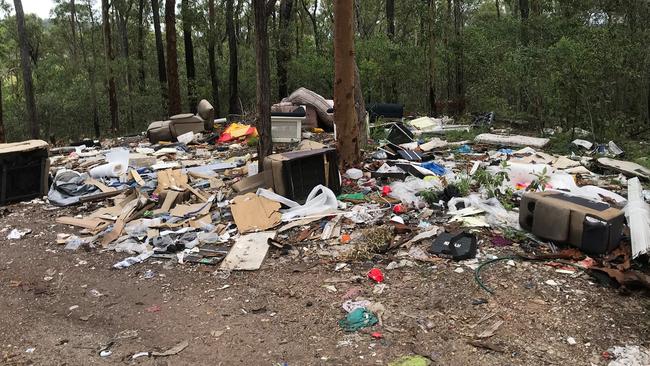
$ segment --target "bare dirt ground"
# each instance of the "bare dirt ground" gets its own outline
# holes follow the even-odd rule
[[[0,215],[0,331],[0,365],[81,365],[102,364],[189,365],[386,365],[402,356],[420,354],[441,365],[607,365],[602,353],[613,345],[649,345],[650,323],[648,298],[642,293],[622,294],[617,290],[596,284],[588,277],[562,274],[540,263],[495,264],[485,270],[484,280],[498,292],[491,296],[475,284],[472,270],[446,262],[385,271],[387,286],[381,294],[373,294],[373,285],[364,275],[373,265],[383,269],[392,260],[388,256],[375,263],[357,263],[335,273],[335,262],[311,257],[293,258],[272,250],[260,271],[214,275],[215,266],[183,265],[153,260],[122,270],[112,270],[112,265],[126,255],[100,251],[66,251],[54,241],[58,232],[72,233],[71,229],[53,222],[57,216],[71,211],[45,211],[44,205],[16,204]],[[357,286],[366,297],[385,306],[384,324],[346,335],[336,323],[345,314],[341,307],[345,292]],[[134,353],[168,349],[186,340],[190,345],[176,356],[130,358]],[[29,228],[34,231],[21,240],[6,240],[10,228]],[[489,337],[481,339],[477,336],[501,320],[503,324]],[[101,357],[98,352],[110,343],[111,356]],[[157,273],[152,279],[143,277],[147,269]],[[380,332],[384,338],[372,339],[371,332]],[[574,337],[576,344],[570,345],[567,338]],[[364,280],[349,280],[360,275]],[[553,279],[557,286],[545,283]]]

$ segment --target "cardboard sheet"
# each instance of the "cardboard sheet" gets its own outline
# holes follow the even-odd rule
[[[182,187],[188,183],[188,176],[184,174],[179,170],[175,170],[167,169],[168,170],[157,171],[157,177],[158,185],[155,191],[157,194],[165,190],[171,189],[181,191],[185,189]]]
[[[106,221],[101,220],[97,218],[84,218],[64,217],[60,217],[56,219],[57,223],[79,227],[94,231],[106,225]]]
[[[133,178],[139,186],[144,186],[145,184],[145,182],[136,170],[132,169],[130,169],[130,173]]]
[[[122,231],[123,231],[128,219],[133,213],[136,209],[140,200],[137,198],[131,201],[124,206],[111,231],[105,234],[102,239],[101,242],[102,247],[105,247],[112,242],[121,236]]]
[[[181,204],[177,205],[169,212],[172,216],[189,218],[187,217],[201,217],[209,214],[210,209],[212,205],[212,200],[207,201],[209,202],[204,203],[190,204],[191,205]]]
[[[208,198],[203,195],[199,190],[192,187],[188,184],[187,183],[183,185],[183,189],[184,188],[188,190],[197,197],[200,201],[205,202],[209,201],[208,200]]]
[[[281,204],[257,195],[253,193],[248,193],[236,197],[232,200],[231,207],[232,214],[236,225],[240,233],[245,233],[270,229],[280,224],[282,215],[279,211]]]
[[[167,191],[165,198],[160,208],[154,211],[154,214],[160,214],[169,212],[172,207],[177,200],[178,197],[180,193],[176,191]]]
[[[241,236],[235,243],[223,261],[220,267],[221,270],[256,270],[260,268],[269,249],[268,239],[274,239],[277,232],[259,232]]]
[[[194,220],[190,220],[189,225],[190,223],[190,227],[200,229],[208,225],[212,224],[212,220],[211,215],[207,214],[206,215],[199,217],[198,218]]]
[[[84,183],[88,184],[93,185],[100,189],[100,191],[104,193],[115,192],[117,189],[113,187],[109,187],[102,183],[92,178],[87,178]]]

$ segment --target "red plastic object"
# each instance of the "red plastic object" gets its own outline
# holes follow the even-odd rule
[[[380,283],[384,281],[384,276],[380,269],[376,268],[372,268],[368,273],[368,277],[378,283]]]
[[[349,234],[343,234],[340,239],[340,241],[342,244],[346,244],[350,242],[351,240],[351,238]]]
[[[383,186],[382,191],[382,196],[386,196],[392,192],[391,188],[389,187],[391,186]]]
[[[158,305],[153,305],[147,308],[144,310],[150,313],[158,312],[162,310],[160,306]]]
[[[373,332],[372,334],[371,332],[371,337],[375,339],[379,339],[383,338],[383,335],[379,332]]]
[[[394,213],[399,215],[400,214],[406,213],[407,211],[406,207],[400,204],[398,204],[393,207],[393,211]]]

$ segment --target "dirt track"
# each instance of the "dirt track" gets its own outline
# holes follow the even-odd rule
[[[0,364],[73,365],[106,364],[179,365],[325,365],[384,365],[404,355],[421,354],[441,365],[482,365],[607,364],[601,354],[613,345],[648,345],[650,323],[648,299],[641,293],[623,296],[616,290],[591,283],[587,276],[572,277],[540,264],[517,263],[513,268],[501,262],[487,269],[483,279],[498,291],[493,297],[478,288],[468,267],[456,274],[457,265],[443,261],[437,264],[387,271],[386,289],[380,294],[373,294],[373,285],[366,279],[344,283],[355,275],[364,276],[372,264],[383,269],[392,260],[388,257],[377,263],[355,264],[335,273],[335,263],[312,257],[292,258],[273,251],[260,271],[214,275],[214,267],[149,261],[124,270],[112,270],[111,265],[126,256],[110,252],[65,251],[55,243],[56,233],[74,233],[71,229],[53,222],[64,211],[44,211],[44,205],[18,204],[0,217],[0,291]],[[336,322],[344,316],[342,296],[352,287],[358,287],[367,298],[380,302],[387,308],[383,324],[354,334],[344,334]],[[136,352],[165,350],[185,340],[190,345],[176,356],[130,358]],[[477,335],[500,320],[504,321],[492,337],[482,339],[484,348],[469,344]],[[5,238],[10,228],[31,228],[33,232],[21,240],[10,241]],[[113,340],[110,357],[99,357],[99,349]],[[143,273],[150,268],[157,276],[145,280]],[[384,338],[375,340],[369,333],[378,331]],[[327,284],[335,286],[336,293],[322,287]],[[573,337],[578,344],[569,345],[566,338]],[[544,284],[553,279],[559,286]]]

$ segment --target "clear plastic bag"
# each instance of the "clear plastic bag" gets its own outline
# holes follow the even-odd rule
[[[296,218],[305,217],[337,211],[338,203],[337,198],[332,190],[322,185],[315,186],[308,196],[304,205],[293,207],[283,211],[282,218],[283,221],[290,221]]]
[[[425,202],[416,194],[429,189],[441,190],[444,188],[439,180],[433,179],[429,179],[425,180],[413,177],[409,177],[403,182],[396,182],[390,185],[391,191],[388,196],[399,200],[403,203],[418,206]]]

